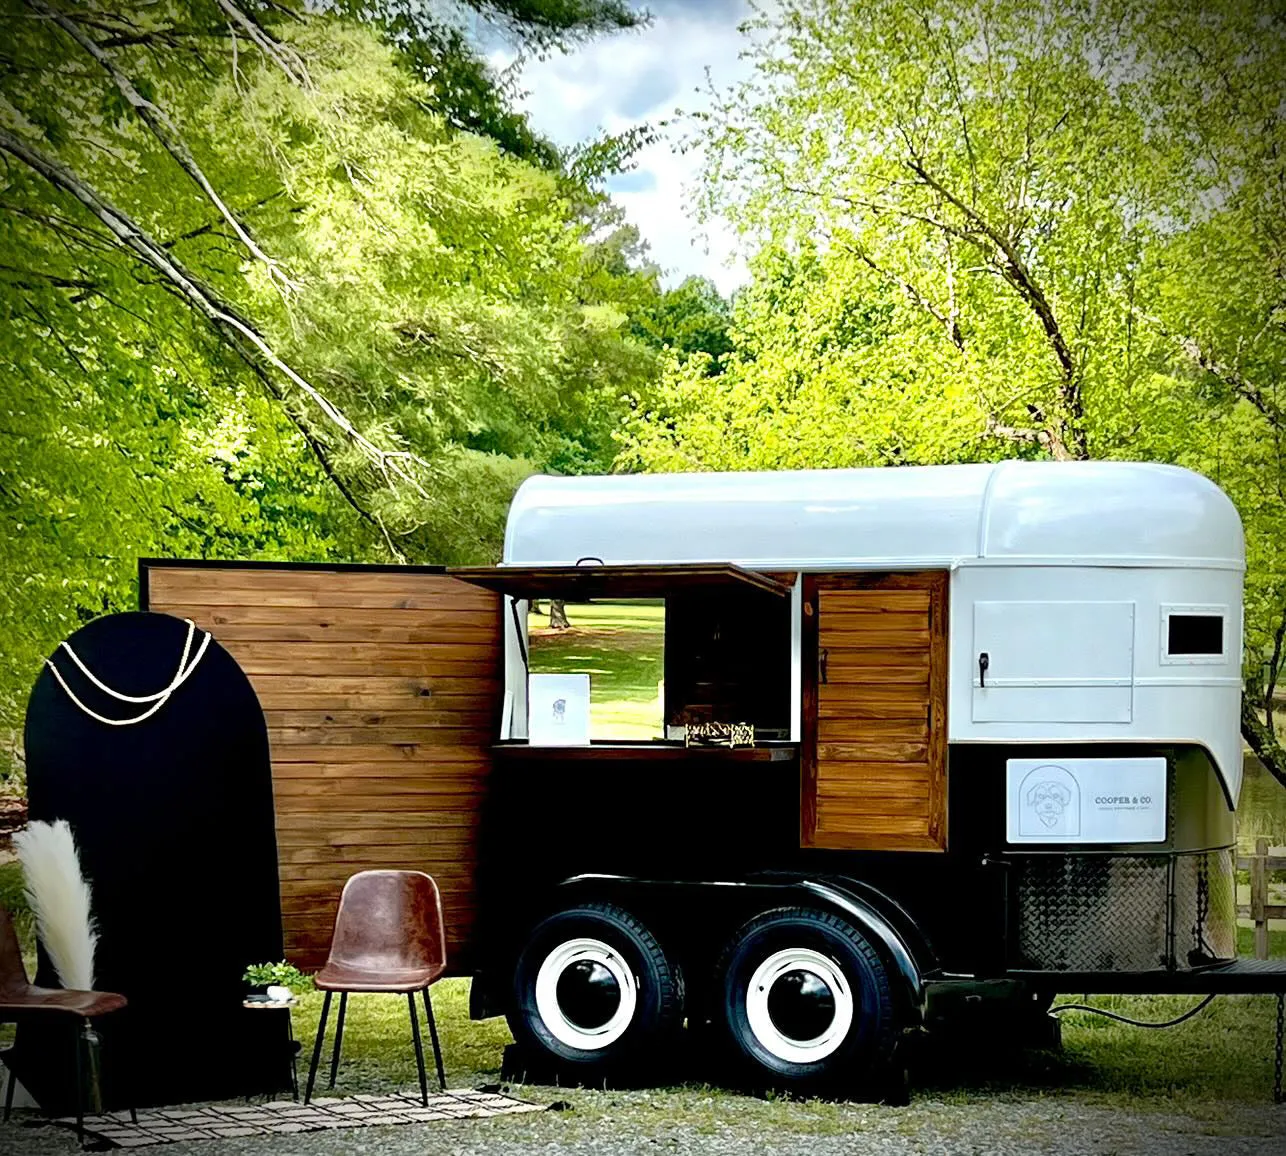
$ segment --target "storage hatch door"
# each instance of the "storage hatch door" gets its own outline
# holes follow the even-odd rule
[[[976,723],[1126,723],[1131,722],[1135,603],[1107,601],[983,601],[974,604],[972,674],[972,720]]]

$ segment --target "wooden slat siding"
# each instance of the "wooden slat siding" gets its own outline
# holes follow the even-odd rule
[[[801,841],[804,846],[839,849],[944,850],[946,846],[946,680],[947,574],[937,572],[901,575],[820,575],[805,577],[804,682],[803,692],[805,731],[801,763]],[[819,653],[826,651],[826,682],[820,683]]]
[[[271,746],[283,920],[287,954],[297,965],[313,969],[325,961],[340,891],[348,876],[362,869],[404,867],[425,870],[436,878],[442,891],[452,972],[467,972],[474,911],[477,817],[486,786],[502,688],[500,607],[497,596],[444,575],[401,571],[333,571],[156,566],[147,571],[149,608],[191,619],[213,633],[246,671],[264,708]]]

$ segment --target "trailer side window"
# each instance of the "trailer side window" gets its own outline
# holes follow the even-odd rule
[[[1205,612],[1182,612],[1169,609],[1166,613],[1165,651],[1168,657],[1218,657],[1224,654],[1224,617],[1221,613]]]

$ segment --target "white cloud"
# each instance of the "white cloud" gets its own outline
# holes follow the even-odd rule
[[[750,14],[748,0],[714,0],[686,3],[682,0],[652,0],[653,23],[646,29],[599,39],[570,53],[526,62],[518,77],[527,93],[521,104],[537,131],[564,146],[584,140],[601,129],[613,134],[644,122],[671,121],[659,141],[638,153],[636,170],[610,183],[613,196],[650,245],[654,260],[665,270],[667,283],[673,284],[694,273],[709,276],[726,294],[746,280],[745,265],[736,257],[733,232],[720,220],[698,223],[694,209],[701,159],[695,148],[684,152],[681,144],[692,128],[685,115],[709,108],[706,73],[717,91],[747,75],[748,67],[738,56],[743,44],[736,26]]]

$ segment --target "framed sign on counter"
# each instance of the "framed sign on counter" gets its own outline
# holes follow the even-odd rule
[[[569,746],[588,745],[590,740],[590,676],[586,674],[529,674],[528,679],[528,742],[535,746]]]

